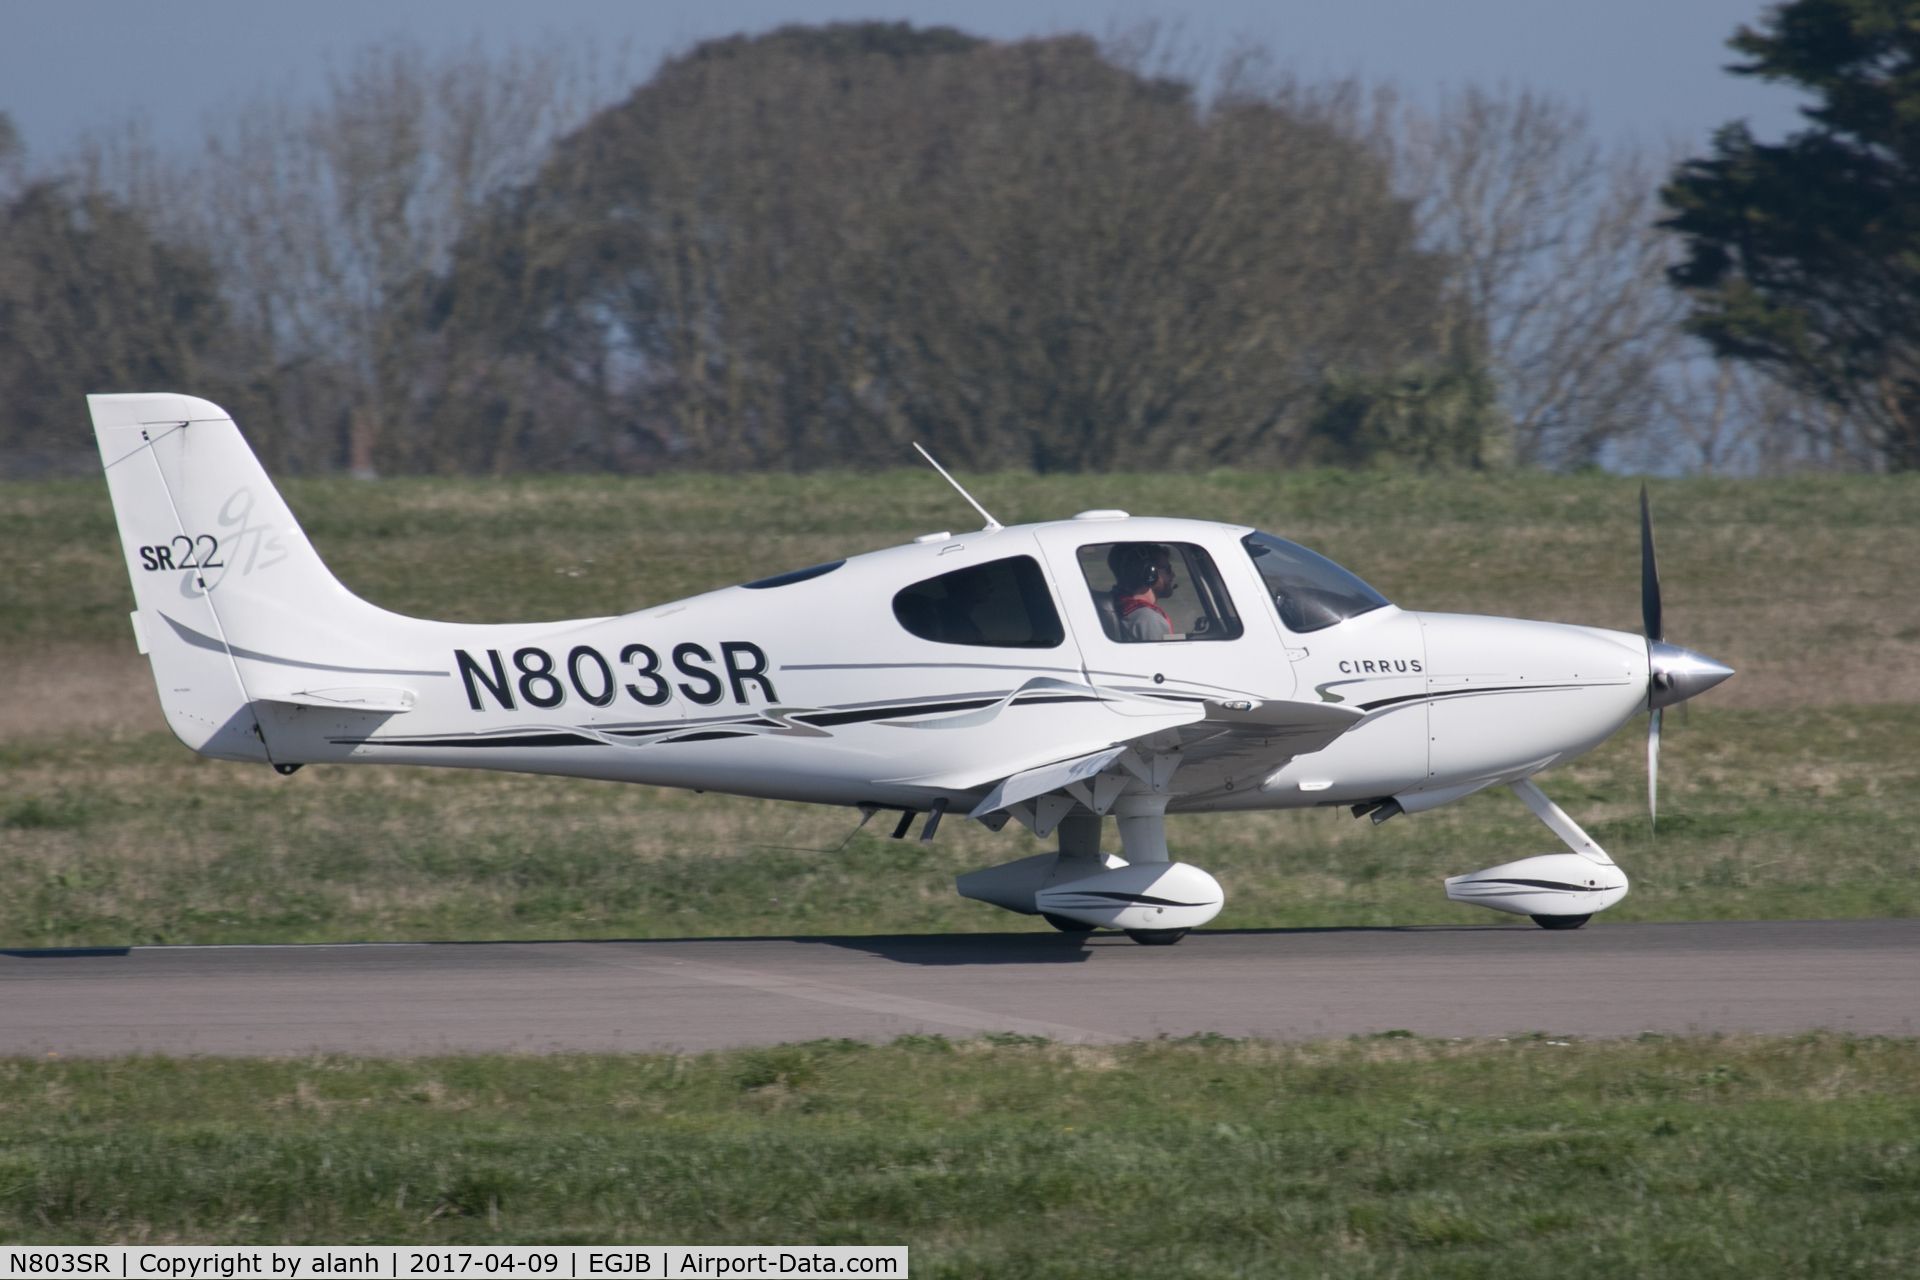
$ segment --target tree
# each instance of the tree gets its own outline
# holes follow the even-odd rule
[[[440,304],[446,350],[516,352],[595,410],[604,431],[657,463],[720,467],[892,466],[921,438],[958,466],[1090,470],[1270,463],[1300,456],[1316,387],[1330,368],[1383,372],[1438,354],[1444,342],[1443,261],[1419,247],[1412,203],[1395,193],[1390,163],[1328,111],[1241,83],[1204,108],[1188,83],[1129,66],[1082,36],[993,45],[950,30],[872,23],[786,30],[701,44],[561,143],[537,180],[498,205],[495,219],[459,249]],[[473,388],[486,414],[511,414],[511,379]]]
[[[1492,379],[1485,370],[1468,366],[1444,367],[1417,364],[1384,376],[1334,371],[1321,385],[1309,427],[1318,461],[1349,467],[1400,466],[1422,471],[1498,467],[1510,461],[1511,424],[1498,404]]]
[[[0,111],[0,183],[5,184],[0,189],[11,191],[16,182],[25,154],[25,146],[10,115],[4,111]]]
[[[42,453],[90,453],[94,445],[83,396],[93,393],[165,389],[231,398],[233,389],[209,366],[227,335],[227,315],[213,268],[202,253],[163,243],[141,217],[111,197],[95,192],[77,192],[66,182],[31,182],[0,211],[0,447]]]
[[[1920,470],[1920,3],[1915,0],[1796,0],[1769,10],[1758,29],[1742,27],[1729,45],[1749,58],[1733,72],[1799,87],[1817,100],[1802,111],[1810,125],[1779,144],[1762,144],[1739,122],[1718,132],[1709,155],[1680,165],[1662,195],[1672,214],[1661,224],[1685,236],[1686,256],[1670,276],[1693,299],[1689,326],[1721,355],[1762,366],[1784,383],[1861,419],[1882,465],[1893,470]]]
[[[1405,185],[1417,195],[1423,237],[1450,265],[1449,294],[1469,319],[1458,332],[1482,348],[1464,354],[1492,369],[1511,419],[1515,460],[1532,465],[1575,465],[1594,461],[1605,447],[1645,435],[1658,415],[1661,367],[1674,357],[1678,306],[1664,282],[1671,238],[1656,229],[1655,167],[1634,148],[1606,149],[1595,142],[1583,113],[1537,91],[1497,92],[1470,88],[1444,97],[1435,110],[1409,109],[1391,140]]]
[[[407,42],[362,48],[330,77],[322,100],[298,110],[272,99],[257,100],[209,134],[201,163],[183,182],[195,204],[178,234],[202,246],[218,266],[238,323],[257,347],[250,358],[272,409],[257,425],[272,463],[279,468],[426,471],[487,469],[494,458],[471,423],[450,439],[439,411],[450,383],[471,372],[449,368],[427,330],[433,289],[462,237],[500,191],[523,183],[535,172],[555,137],[583,116],[583,70],[551,48],[490,57],[477,48],[433,58]]]

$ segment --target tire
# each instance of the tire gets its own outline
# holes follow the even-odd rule
[[[1534,915],[1530,917],[1539,927],[1549,930],[1573,930],[1581,928],[1592,918],[1590,913],[1585,915]]]
[[[1041,913],[1044,920],[1057,930],[1067,933],[1080,933],[1091,932],[1097,927],[1093,924],[1050,913]]]
[[[1180,929],[1134,929],[1125,931],[1130,938],[1140,945],[1151,946],[1171,946],[1180,941],[1190,930],[1181,927]]]

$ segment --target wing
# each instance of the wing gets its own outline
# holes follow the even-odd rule
[[[979,779],[966,789],[975,790],[991,781],[992,789],[968,815],[997,828],[1012,816],[1041,836],[1046,836],[1077,803],[1104,816],[1122,794],[1144,792],[1173,795],[1187,806],[1211,796],[1257,787],[1264,778],[1299,755],[1320,751],[1364,717],[1358,710],[1327,704],[1276,701],[1207,703],[1204,718],[1172,728],[1159,728],[1143,735],[994,779]]]

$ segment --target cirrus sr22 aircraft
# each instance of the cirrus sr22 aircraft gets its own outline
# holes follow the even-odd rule
[[[959,876],[959,893],[1075,931],[1113,927],[1148,945],[1173,942],[1223,909],[1223,889],[1205,870],[1170,859],[1165,819],[1183,813],[1340,805],[1378,821],[1435,808],[1495,785],[1509,786],[1568,848],[1446,880],[1447,897],[1573,929],[1627,894],[1627,876],[1530,778],[1590,750],[1648,709],[1651,805],[1660,709],[1719,683],[1731,669],[1661,641],[1659,596],[1643,494],[1643,637],[1590,627],[1400,610],[1339,565],[1287,540],[1240,525],[1097,510],[1033,526],[987,526],[803,569],[614,617],[536,624],[478,625],[409,619],[357,599],[328,571],[229,416],[211,402],[173,393],[90,396],[92,415],[138,608],[131,618],[173,732],[199,754],[293,771],[308,763],[383,763],[491,769],[640,783],[900,813],[896,839],[923,813],[922,841],[950,814],[1058,839],[1058,850]],[[1106,818],[1115,818],[1120,853],[1103,850]]]

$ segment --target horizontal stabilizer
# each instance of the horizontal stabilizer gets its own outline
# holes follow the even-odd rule
[[[415,691],[395,688],[332,688],[281,693],[257,693],[258,700],[310,707],[396,714],[410,712],[416,700]]]

